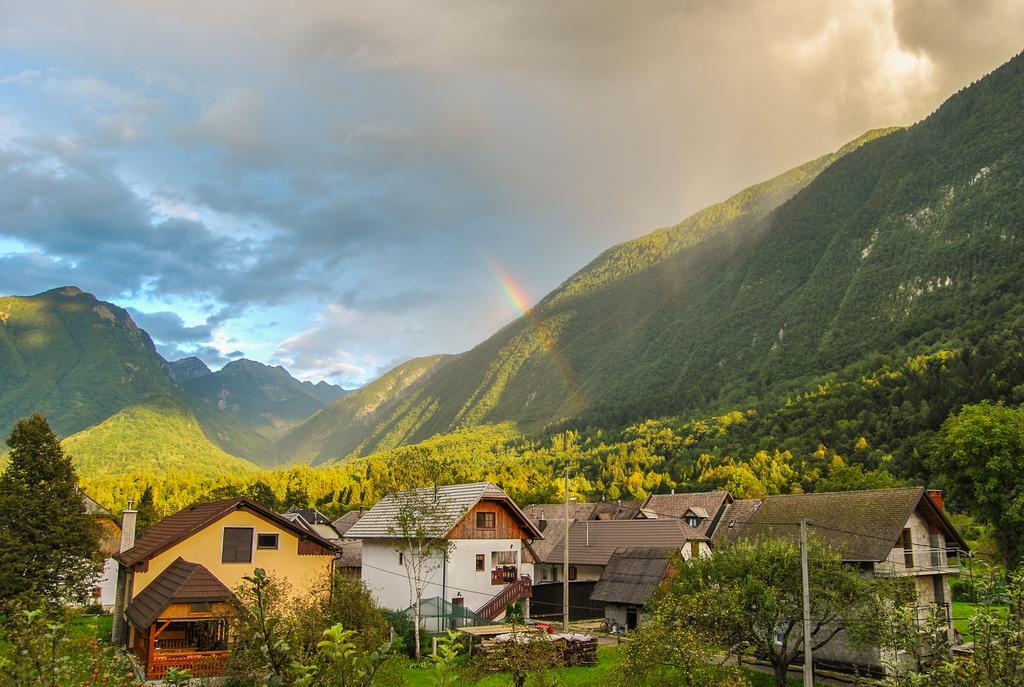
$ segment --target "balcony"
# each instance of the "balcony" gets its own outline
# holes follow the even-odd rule
[[[491,572],[491,586],[501,586],[513,583],[518,579],[518,570],[516,566],[508,565],[494,567]]]

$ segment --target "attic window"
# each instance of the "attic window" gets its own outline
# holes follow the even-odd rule
[[[212,612],[212,603],[191,603],[189,610],[190,614],[203,614]]]
[[[495,529],[496,523],[496,514],[492,511],[482,511],[476,513],[476,527],[479,529]]]
[[[699,522],[699,518],[694,515],[687,515],[685,519],[686,524],[691,527],[696,527]]]
[[[257,535],[257,549],[279,549],[279,533],[261,533]]]

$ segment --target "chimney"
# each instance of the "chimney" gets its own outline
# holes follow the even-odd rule
[[[137,511],[132,509],[133,504],[132,500],[128,500],[127,505],[127,509],[122,512],[122,528],[119,552],[123,552],[134,547],[136,534]]]
[[[928,497],[931,499],[934,504],[940,511],[944,511],[943,491],[940,489],[928,489],[926,492]]]

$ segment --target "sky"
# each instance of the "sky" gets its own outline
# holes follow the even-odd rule
[[[25,295],[70,284],[127,308],[168,360],[195,354],[215,368],[238,356],[284,366],[300,379],[333,381],[354,388],[412,356],[467,350],[520,313],[495,275],[502,274],[534,302],[608,247],[667,225],[762,179],[837,148],[870,128],[912,123],[1024,48],[1024,2],[987,0],[520,1],[217,1],[0,0],[0,293]]]

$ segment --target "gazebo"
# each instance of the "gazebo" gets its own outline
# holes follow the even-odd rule
[[[228,620],[232,613],[233,595],[212,573],[200,564],[188,562],[179,557],[139,594],[125,610],[134,638],[133,651],[143,665],[148,680],[161,680],[169,668],[188,669],[194,678],[219,676],[228,657]]]

